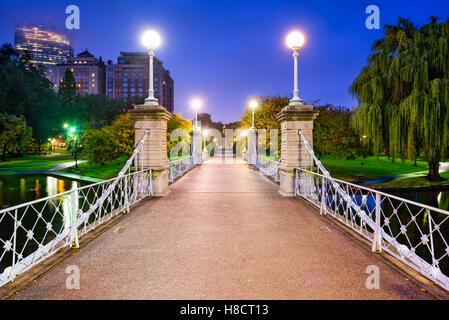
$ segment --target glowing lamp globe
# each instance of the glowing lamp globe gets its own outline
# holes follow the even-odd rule
[[[249,107],[253,110],[255,110],[257,108],[258,104],[259,103],[255,100],[251,100],[249,104]]]
[[[198,110],[201,106],[201,101],[199,100],[193,100],[192,103],[192,107],[196,110]]]
[[[305,41],[305,39],[303,35],[300,32],[296,31],[292,31],[294,32],[289,33],[286,39],[286,43],[289,48],[296,50],[300,48],[304,45]]]
[[[203,132],[203,136],[206,137],[207,135],[207,130],[204,130]]]
[[[155,48],[159,47],[161,43],[161,39],[158,33],[154,31],[151,30],[146,32],[142,35],[142,43],[145,47],[154,49]]]

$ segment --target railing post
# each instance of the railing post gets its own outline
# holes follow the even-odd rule
[[[125,176],[125,183],[124,190],[125,188],[124,197],[125,195],[124,203],[125,208],[124,213],[126,214],[130,213],[129,200],[128,182],[129,176],[127,176],[129,175]]]
[[[321,177],[322,181],[322,185],[321,200],[320,213],[321,215],[325,215],[326,213],[326,200],[325,181],[325,177],[323,176]]]
[[[381,235],[381,226],[380,228],[381,220],[381,198],[379,193],[376,193],[375,202],[376,205],[375,210],[375,229],[373,238],[372,251],[373,252],[382,252]]]
[[[71,210],[70,214],[71,220],[70,219],[71,227],[70,239],[71,247],[74,248],[79,248],[78,234],[78,230],[76,225],[78,210],[78,190],[74,189],[71,194]]]
[[[432,224],[431,213],[429,209],[426,209],[428,217],[429,223],[429,234],[431,247],[432,255],[432,274],[436,277],[438,269],[437,269],[435,261],[435,257],[433,236]]]
[[[14,271],[15,270],[16,258],[16,253],[17,235],[17,209],[15,209],[14,214],[14,226],[13,245],[12,243],[13,247],[12,254],[13,254],[12,261],[11,271],[9,275],[9,276],[12,282],[14,280],[16,275]]]

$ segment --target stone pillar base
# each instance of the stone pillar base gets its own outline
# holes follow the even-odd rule
[[[169,185],[168,176],[168,169],[164,169],[162,170],[152,170],[152,179],[153,197],[163,197],[169,194],[170,191],[168,185]]]
[[[252,165],[256,165],[257,157],[257,133],[256,129],[251,129],[249,130],[248,137],[248,164]]]
[[[202,164],[202,147],[201,149],[202,142],[201,131],[198,127],[193,130],[192,137],[192,151],[193,163],[194,165],[198,165]]]
[[[313,106],[301,105],[302,106],[289,105],[281,110],[276,116],[281,128],[281,154],[280,177],[280,186],[279,193],[285,197],[295,197],[295,168],[302,167],[311,165],[311,157],[306,156],[307,151],[299,135],[299,130],[302,130],[312,147],[313,147],[313,122],[319,112],[313,110]]]
[[[281,167],[279,171],[280,177],[280,187],[278,191],[278,193],[282,195],[284,197],[295,197],[295,173],[294,169],[282,168]]]

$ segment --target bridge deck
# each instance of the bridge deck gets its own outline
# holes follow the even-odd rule
[[[432,298],[385,263],[376,258],[368,251],[352,241],[325,219],[313,212],[302,201],[282,198],[277,192],[278,186],[244,164],[224,165],[212,163],[193,170],[171,186],[171,192],[167,197],[148,201],[119,223],[125,230],[120,233],[110,230],[44,275],[33,284],[16,294],[14,299],[428,299]],[[65,284],[67,275],[65,271],[68,265],[78,265],[81,275],[81,288],[77,290],[67,290]],[[377,265],[380,269],[380,290],[368,290],[365,286],[367,275],[365,271],[368,265]]]

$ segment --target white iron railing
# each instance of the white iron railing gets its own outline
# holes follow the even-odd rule
[[[79,237],[87,233],[122,212],[129,212],[130,206],[153,194],[152,189],[152,177],[150,169],[143,169],[143,144],[148,134],[147,130],[141,139],[134,152],[116,178],[74,189],[48,197],[0,210],[0,286],[12,280],[19,274],[28,270],[40,262],[50,257],[62,248],[69,246],[78,247]],[[129,172],[134,160],[134,172]]]
[[[316,157],[308,142],[300,130],[300,135],[304,144],[306,151],[304,168],[296,168],[296,174],[295,193],[319,208],[321,214],[329,214],[367,239],[372,242],[372,251],[385,251],[440,285],[449,291],[449,221],[449,212],[436,208],[375,190],[333,178]]]
[[[168,161],[170,166],[169,173],[169,183],[173,183],[177,178],[182,176],[188,172],[195,166],[193,163],[193,157],[191,156],[189,157],[188,157],[172,161]]]
[[[257,156],[256,159],[256,167],[264,174],[274,179],[274,181],[279,182],[280,178],[279,173],[279,168],[280,160],[278,161],[273,160],[268,158]]]

